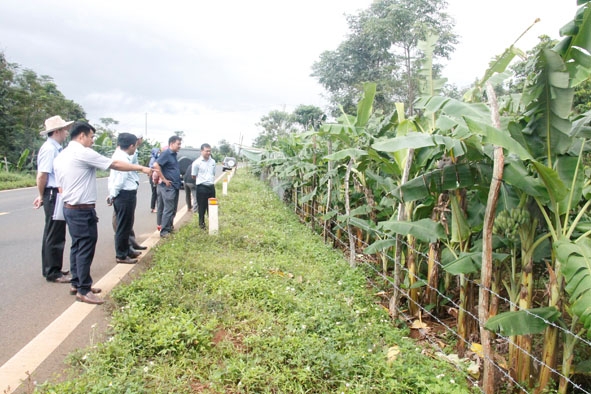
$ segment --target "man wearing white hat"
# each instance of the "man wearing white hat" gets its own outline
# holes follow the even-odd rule
[[[71,121],[66,122],[59,116],[52,116],[45,121],[45,129],[39,133],[43,136],[47,136],[46,142],[41,146],[37,158],[37,172],[36,183],[39,194],[35,199],[33,203],[35,210],[43,206],[45,214],[45,223],[42,241],[41,259],[42,263],[42,273],[47,281],[57,283],[70,283],[71,277],[62,271],[64,249],[66,234],[66,222],[62,220],[53,220],[53,216],[58,188],[53,166],[54,159],[62,149],[62,145],[66,138],[69,128],[75,122]]]

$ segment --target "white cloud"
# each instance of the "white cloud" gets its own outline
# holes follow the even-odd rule
[[[460,42],[455,51],[452,58],[444,70],[444,76],[461,87],[470,85],[474,80],[483,76],[488,66],[489,61],[497,55],[501,54],[519,38],[532,24],[538,17],[541,21],[537,23],[514,45],[525,51],[536,45],[539,36],[544,34],[559,39],[559,29],[573,18],[577,9],[576,0],[497,0],[493,2],[487,2],[471,0],[449,0],[448,12],[456,19],[456,31],[460,36]]]
[[[347,34],[346,13],[351,14],[368,7],[372,0],[310,0],[290,1],[262,0],[192,1],[170,0],[166,1],[110,0],[83,2],[72,0],[3,0],[0,4],[0,48],[10,61],[53,77],[63,94],[84,106],[91,123],[97,123],[103,116],[119,120],[118,131],[144,132],[147,117],[148,137],[163,142],[176,130],[185,130],[187,144],[197,146],[203,142],[215,144],[222,139],[250,144],[259,132],[255,125],[263,115],[274,109],[291,111],[299,104],[324,105],[322,89],[310,75],[312,65],[324,50],[334,50]],[[576,0],[557,2],[553,0],[498,0],[493,3],[474,0],[449,0],[449,13],[455,18],[461,42],[444,72],[451,82],[464,86],[483,74],[490,58],[502,52],[537,16],[543,20],[529,33],[521,48],[529,49],[543,32],[557,38],[559,27],[572,18],[576,9]]]

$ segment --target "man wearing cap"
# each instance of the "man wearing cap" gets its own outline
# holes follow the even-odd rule
[[[115,228],[115,250],[117,263],[122,263],[133,264],[137,262],[136,258],[140,254],[132,249],[130,239],[133,229],[137,199],[137,191],[139,184],[139,177],[136,171],[119,171],[111,168],[108,183],[109,196],[107,201],[114,206],[115,218],[116,223]],[[137,137],[130,133],[120,133],[118,137],[118,147],[113,154],[111,159],[123,161],[134,164],[134,157],[137,147]]]
[[[70,269],[72,276],[70,293],[75,294],[78,301],[93,304],[101,304],[105,301],[95,295],[100,289],[92,288],[92,279],[90,273],[90,269],[94,255],[98,236],[98,232],[95,205],[97,198],[96,169],[106,170],[113,169],[120,171],[141,171],[149,175],[151,170],[147,167],[132,164],[126,161],[114,160],[101,155],[91,148],[94,140],[95,128],[86,122],[75,122],[72,127],[70,134],[71,140],[68,146],[54,159],[54,165],[57,182],[61,190],[64,203],[64,215],[69,231],[71,239],[70,262]]]
[[[70,283],[71,277],[62,271],[66,231],[66,222],[62,220],[54,220],[53,217],[58,189],[53,166],[53,161],[62,149],[62,145],[66,138],[69,129],[73,121],[66,122],[59,116],[52,116],[45,121],[45,129],[39,133],[43,136],[47,136],[47,139],[41,147],[37,157],[37,170],[36,185],[39,193],[33,203],[36,210],[43,205],[45,216],[45,223],[42,241],[41,255],[42,265],[42,274],[48,282],[61,283]]]

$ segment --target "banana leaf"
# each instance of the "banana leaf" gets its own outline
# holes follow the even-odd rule
[[[558,260],[561,264],[562,272],[565,278],[565,290],[569,294],[572,312],[578,317],[580,321],[588,331],[588,337],[591,337],[591,240],[586,237],[575,243],[569,240],[563,239],[555,242],[553,246]]]
[[[428,197],[432,193],[438,194],[447,190],[453,190],[463,188],[472,188],[478,185],[485,187],[489,187],[492,174],[492,169],[490,165],[475,163],[462,163],[460,164],[451,165],[425,173],[416,178],[410,180],[403,185],[398,187],[392,191],[393,196],[398,199],[407,202],[414,201]]]
[[[435,242],[438,240],[446,239],[445,230],[441,224],[430,219],[422,219],[420,220],[411,222],[403,221],[384,221],[378,223],[378,228],[390,233],[398,234],[411,235],[420,240],[426,242]]]
[[[480,272],[482,264],[482,254],[481,250],[476,252],[462,252],[458,258],[443,264],[444,270],[452,275],[467,274]],[[493,253],[493,260],[501,262],[507,259],[511,255],[502,253]]]
[[[537,334],[542,333],[549,324],[546,322],[555,323],[560,317],[560,312],[554,307],[544,307],[525,310],[505,312],[490,318],[488,320],[484,326],[487,330],[506,336]]]

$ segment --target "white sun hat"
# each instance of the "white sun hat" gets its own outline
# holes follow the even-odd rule
[[[45,130],[40,131],[40,135],[43,136],[47,135],[47,134],[56,130],[64,128],[70,126],[75,121],[69,121],[67,122],[62,119],[60,115],[56,115],[45,120]]]

